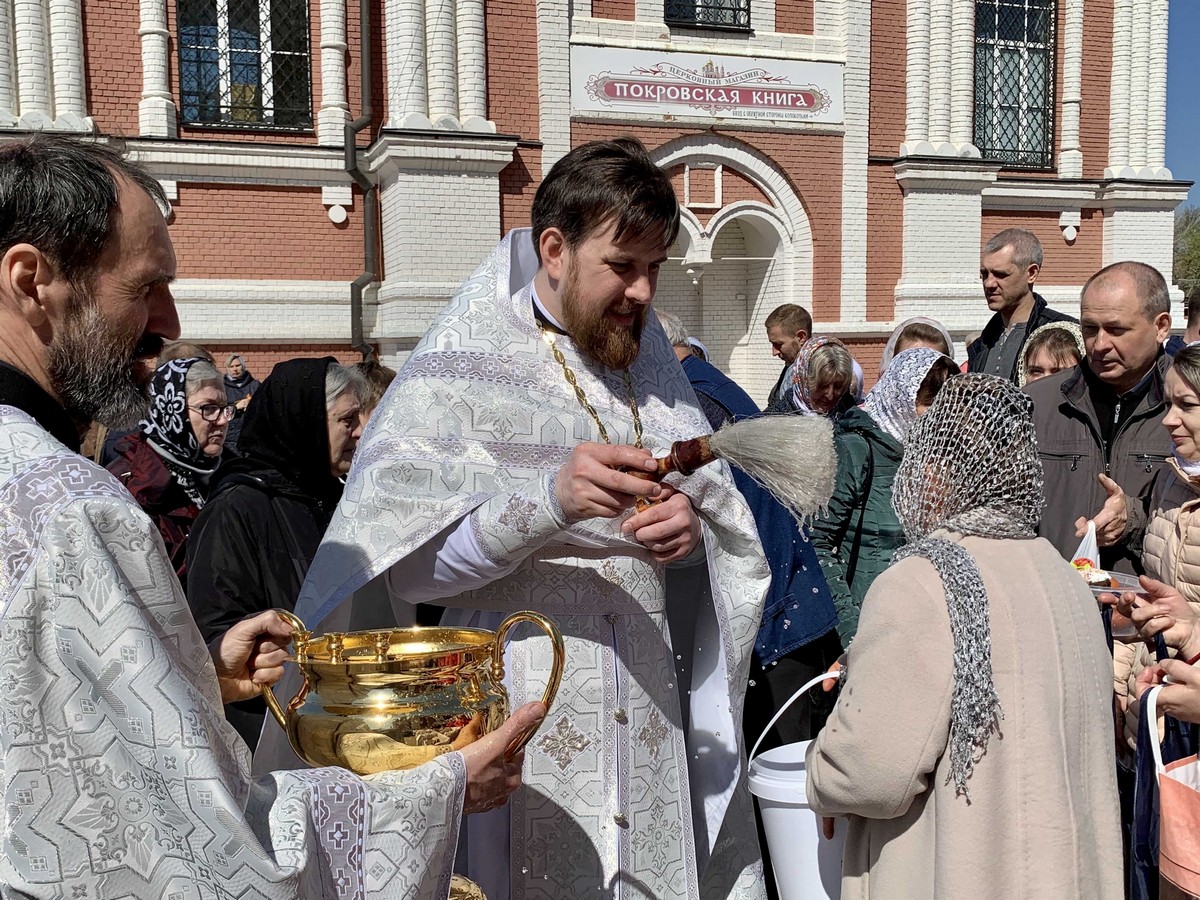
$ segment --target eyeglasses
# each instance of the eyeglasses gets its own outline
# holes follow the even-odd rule
[[[233,418],[236,410],[235,405],[231,404],[224,405],[212,404],[205,404],[198,407],[190,406],[187,408],[197,411],[204,421],[213,422],[218,422],[222,420],[229,420]]]

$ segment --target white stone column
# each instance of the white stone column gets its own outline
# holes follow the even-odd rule
[[[548,174],[553,164],[570,150],[570,68],[569,45],[569,0],[536,0],[539,97],[539,131],[543,146],[541,160],[542,175]],[[662,2],[657,5],[660,22],[662,14]]]
[[[1080,120],[1083,50],[1084,0],[1065,0],[1065,25],[1062,43],[1063,54],[1061,139],[1058,166],[1059,178],[1082,178],[1082,155],[1080,139]]]
[[[930,67],[930,0],[908,0],[907,40],[906,107],[906,126],[904,144],[900,154],[915,153],[916,144],[928,141],[929,129]]]
[[[928,141],[937,148],[951,140],[951,120],[953,9],[953,0],[933,0],[931,11],[930,50],[929,129]]]
[[[426,69],[425,0],[386,0],[384,13],[386,53],[388,128],[433,128],[428,116],[428,99]]]
[[[1146,147],[1147,105],[1149,101],[1150,41],[1150,17],[1151,5],[1149,0],[1141,0],[1134,6],[1131,51],[1128,142],[1128,164],[1136,170],[1146,167]],[[1114,96],[1113,102],[1119,102]]]
[[[866,284],[868,216],[869,99],[871,75],[871,0],[846,0],[845,32],[846,62],[843,83],[845,126],[842,153],[842,196],[840,322],[865,322],[867,318],[867,288]]]
[[[1108,164],[1105,174],[1106,178],[1115,177],[1129,166],[1129,142],[1131,91],[1132,34],[1135,0],[1113,0],[1114,15],[1111,84],[1109,154]]]
[[[83,59],[83,33],[81,11],[81,0],[49,0],[49,21],[50,25],[52,84],[54,103],[55,128],[61,130],[90,131],[93,123],[87,118],[86,93]]]
[[[1148,87],[1145,164],[1154,178],[1172,178],[1171,174],[1165,168],[1166,110],[1168,24],[1169,0],[1150,0],[1150,61],[1148,75]]]
[[[42,0],[13,0],[14,32],[17,60],[18,93],[22,127],[34,129],[53,129],[53,117],[48,36]]]
[[[457,129],[459,108],[458,93],[455,5],[454,0],[426,0],[425,6],[426,24],[426,51],[428,78],[428,116],[436,127]]]
[[[953,0],[953,19],[951,31],[951,54],[950,141],[961,155],[967,147],[973,149],[974,127],[975,0]]]
[[[143,86],[139,108],[139,133],[144,136],[173,138],[177,136],[177,112],[169,81],[169,45],[170,33],[167,26],[166,0],[140,0],[140,14],[139,35],[141,43]]]
[[[0,43],[0,127],[8,128],[16,125],[16,118],[19,111],[15,75],[15,65],[12,42],[6,37],[13,34],[13,20],[11,7],[7,0],[0,0],[0,36],[6,36]]]
[[[495,126],[487,120],[486,41],[484,4],[483,0],[458,0],[457,15],[457,66],[459,102],[459,118],[463,129],[472,131],[495,132]]]
[[[350,120],[347,84],[347,55],[348,51],[346,9],[346,0],[322,0],[320,11],[320,40],[321,102],[317,118],[317,135],[319,144],[341,146],[344,142],[344,127]]]

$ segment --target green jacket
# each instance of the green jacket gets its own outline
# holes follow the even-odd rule
[[[874,579],[890,565],[893,552],[904,543],[903,531],[892,504],[892,485],[904,450],[896,440],[882,430],[869,415],[856,407],[846,412],[835,425],[835,444],[838,460],[836,484],[825,515],[814,520],[811,525],[811,537],[827,581],[838,615],[837,629],[844,648],[848,646],[856,631],[863,599]],[[853,549],[859,535],[857,555]]]

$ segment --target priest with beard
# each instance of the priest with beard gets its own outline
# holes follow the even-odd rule
[[[583,144],[557,162],[536,192],[531,227],[510,233],[460,289],[413,352],[367,426],[337,512],[311,567],[295,611],[317,630],[342,628],[352,613],[354,592],[379,578],[401,616],[407,604],[435,603],[446,608],[442,623],[494,627],[508,613],[531,608],[555,620],[567,646],[564,679],[544,724],[527,746],[522,785],[508,808],[471,820],[458,864],[494,900],[559,900],[566,897],[761,898],[764,890],[741,741],[742,696],[769,575],[752,517],[723,462],[659,484],[636,477],[674,442],[710,431],[657,319],[647,315],[661,267],[679,229],[679,210],[670,180],[635,139]],[[518,635],[507,647],[505,684],[515,704],[540,697],[553,663],[549,638],[534,633]],[[667,569],[678,562],[705,567],[705,591],[669,598]],[[286,749],[277,736],[265,732],[256,763]]]
[[[94,419],[111,427],[129,427],[148,412],[150,379],[163,341],[178,337],[179,321],[169,286],[177,270],[159,182],[106,146],[39,135],[0,147],[0,671],[0,766],[6,791],[0,845],[0,897],[257,898],[272,900],[374,896],[411,900],[444,900],[448,894],[461,812],[483,811],[501,804],[518,781],[520,760],[504,761],[506,742],[540,718],[540,708],[520,710],[496,733],[416,769],[361,778],[336,768],[250,777],[250,752],[222,716],[222,703],[245,699],[278,678],[290,629],[273,611],[240,621],[206,647],[197,629],[155,526],[115,477],[78,454],[80,437]]]

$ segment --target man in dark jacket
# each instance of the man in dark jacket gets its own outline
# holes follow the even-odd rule
[[[1150,486],[1159,467],[1172,452],[1171,438],[1161,423],[1164,413],[1163,380],[1169,360],[1161,347],[1170,330],[1169,293],[1164,277],[1153,267],[1137,262],[1120,262],[1102,269],[1085,283],[1081,305],[1082,328],[1087,356],[1078,366],[1028,384],[1025,389],[1034,402],[1034,420],[1045,473],[1046,508],[1038,532],[1070,559],[1091,518],[1095,520],[1102,567],[1132,574],[1142,572],[1140,557]]]
[[[981,337],[967,346],[968,371],[994,375],[1018,382],[1018,365],[1028,336],[1040,326],[1053,321],[1076,321],[1071,317],[1048,308],[1044,299],[1033,291],[1043,260],[1043,251],[1039,239],[1027,230],[1011,228],[998,233],[984,246],[981,256],[980,275],[989,308],[995,313],[984,328]]]
[[[773,310],[767,317],[764,323],[768,339],[772,347],[772,354],[783,361],[784,366],[768,398],[767,408],[777,405],[783,393],[783,379],[789,368],[798,356],[800,348],[811,335],[812,329],[812,316],[804,307],[794,304],[784,304]]]

